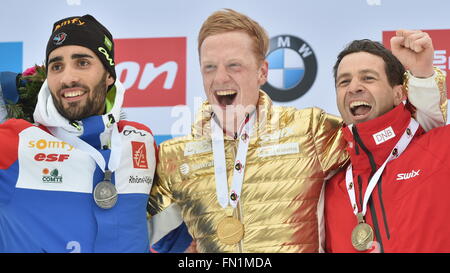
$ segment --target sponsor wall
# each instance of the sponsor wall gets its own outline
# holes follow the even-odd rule
[[[276,1],[244,0],[213,1],[199,0],[173,0],[159,1],[129,0],[125,1],[113,0],[2,0],[0,4],[0,71],[11,71],[20,72],[35,64],[42,64],[45,57],[45,47],[55,21],[67,16],[92,14],[108,28],[115,38],[117,75],[127,89],[124,108],[128,119],[144,123],[152,129],[158,142],[179,135],[188,134],[196,112],[204,97],[197,51],[197,35],[202,22],[214,11],[223,8],[232,8],[248,15],[260,23],[268,31],[270,38],[270,48],[267,58],[270,62],[268,83],[262,88],[275,100],[275,104],[304,108],[314,106],[320,107],[334,114],[339,114],[335,104],[334,81],[331,71],[337,55],[350,40],[367,38],[387,43],[397,28],[420,29],[428,31],[434,40],[435,50],[435,65],[447,71],[450,65],[450,21],[447,17],[447,12],[450,8],[450,1],[440,0],[349,0],[343,1],[321,0],[280,0]]]

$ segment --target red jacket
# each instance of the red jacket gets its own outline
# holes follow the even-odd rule
[[[409,145],[401,156],[389,162],[386,167],[379,182],[374,189],[368,202],[365,220],[374,230],[375,247],[367,252],[377,251],[384,252],[450,252],[450,130],[449,125],[431,130],[426,135],[420,127]],[[353,167],[353,175],[356,199],[360,212],[362,207],[362,200],[370,177],[384,162],[408,126],[410,118],[410,112],[401,104],[394,109],[381,117],[354,126],[353,134],[348,127],[344,127],[344,136],[349,144],[347,147]],[[326,184],[325,206],[326,252],[356,252],[351,243],[351,232],[357,224],[357,219],[353,212],[346,186],[345,177],[346,169],[343,169]],[[373,135],[391,126],[396,136],[377,145]]]

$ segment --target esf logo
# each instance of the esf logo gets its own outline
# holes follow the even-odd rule
[[[269,53],[266,58],[269,64],[268,81],[262,88],[274,101],[285,102],[297,99],[304,95],[311,87],[315,80],[317,72],[317,61],[313,50],[306,42],[299,38],[291,35],[280,35],[270,39],[270,46]]]
[[[69,158],[71,156],[68,154],[49,154],[39,153],[34,156],[34,159],[37,161],[56,162],[54,161],[62,162]]]
[[[148,38],[126,39],[115,39],[116,51],[116,67],[117,77],[123,84],[126,90],[123,106],[128,107],[174,106],[182,104],[186,104],[186,37],[174,37],[172,38]]]

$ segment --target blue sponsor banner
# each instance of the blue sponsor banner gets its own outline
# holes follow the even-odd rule
[[[9,71],[18,73],[22,73],[23,61],[23,42],[0,42],[0,71]]]
[[[168,135],[155,135],[154,137],[157,145],[158,145],[163,142],[172,138],[176,137],[178,136]]]

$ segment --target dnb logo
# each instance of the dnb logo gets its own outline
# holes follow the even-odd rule
[[[446,74],[446,78],[447,90],[450,90],[450,81],[449,77],[450,67],[450,29],[442,29],[438,30],[422,30],[428,33],[432,40],[434,49],[434,54],[433,65],[439,68]],[[383,43],[385,47],[390,49],[390,39],[395,35],[395,31],[383,31]],[[450,99],[450,92],[447,93],[447,98]]]
[[[148,38],[126,39],[115,39],[116,69],[117,77],[123,84],[126,90],[123,107],[141,107],[164,106],[173,106],[181,104],[186,104],[186,37],[175,37],[173,38]]]
[[[269,64],[268,81],[262,88],[274,101],[283,102],[291,101],[299,98],[309,90],[314,82],[317,74],[317,61],[314,53],[310,46],[300,38],[289,35],[280,35],[270,39],[270,46],[269,53],[266,58]]]

